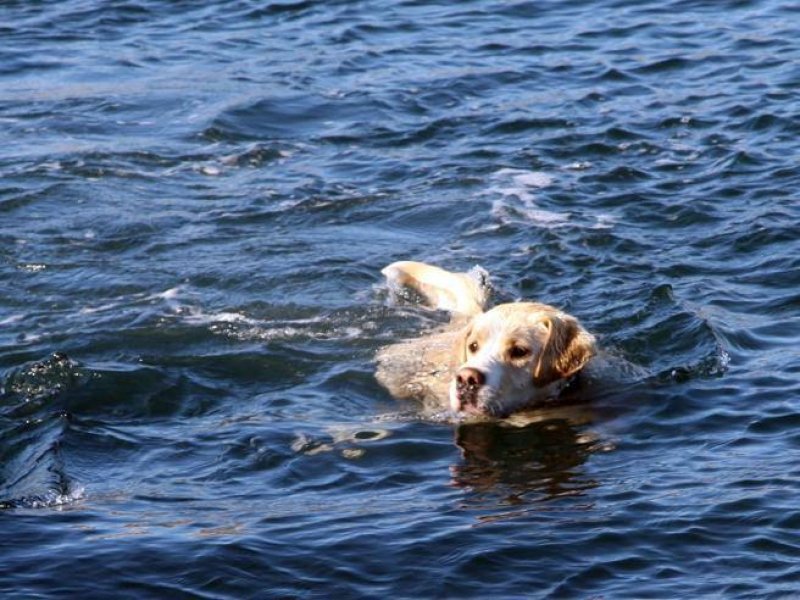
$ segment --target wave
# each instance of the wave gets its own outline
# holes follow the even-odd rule
[[[496,172],[492,177],[492,182],[486,193],[491,196],[498,196],[492,201],[491,214],[499,223],[505,225],[523,223],[530,223],[544,227],[558,227],[568,222],[570,217],[569,213],[561,213],[545,210],[537,206],[535,191],[548,187],[554,183],[551,176],[543,172],[504,168]]]
[[[571,227],[578,227],[588,229],[613,229],[617,223],[617,218],[609,213],[598,213],[586,211],[556,211],[543,208],[541,198],[546,189],[565,185],[560,179],[572,178],[586,170],[592,168],[592,163],[586,161],[569,163],[560,169],[558,178],[551,173],[514,168],[502,168],[491,174],[487,188],[480,195],[491,200],[489,212],[495,224],[472,230],[470,234],[486,231],[491,231],[500,227],[523,227],[532,226],[544,229],[555,230]],[[548,198],[548,203],[553,202]]]
[[[65,393],[79,385],[85,378],[78,365],[62,353],[56,353],[46,360],[34,362],[14,370],[5,376],[0,387],[0,508],[13,508],[22,507],[35,508],[59,506],[73,502],[83,497],[83,486],[73,483],[67,474],[62,455],[61,446],[69,426],[69,418],[64,401]]]

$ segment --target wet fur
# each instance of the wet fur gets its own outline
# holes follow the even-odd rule
[[[448,310],[452,316],[451,323],[440,331],[382,349],[377,356],[377,379],[397,398],[420,398],[430,406],[494,417],[502,417],[557,397],[564,385],[588,363],[595,353],[595,338],[585,330],[575,318],[549,305],[530,302],[501,304],[487,311],[489,290],[484,271],[471,274],[453,273],[422,263],[405,261],[391,264],[383,271],[391,285],[415,289],[434,307]],[[459,383],[459,374],[479,372],[486,378],[483,384],[470,387]]]

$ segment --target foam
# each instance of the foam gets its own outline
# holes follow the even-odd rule
[[[198,305],[198,294],[183,284],[154,294],[135,294],[131,296],[120,297],[110,302],[93,306],[84,306],[79,311],[80,316],[114,312],[130,305],[140,306],[154,303],[162,305],[155,310],[161,315],[192,326],[207,327],[211,333],[242,341],[267,341],[301,339],[333,340],[338,339],[357,339],[363,335],[365,330],[375,325],[368,323],[353,325],[351,321],[336,323],[331,321],[331,317],[323,316],[301,319],[262,319],[254,318],[241,311],[231,310],[208,311]],[[13,315],[1,321],[0,325],[15,323],[23,319],[25,315]],[[142,314],[151,314],[148,307]],[[27,335],[25,341],[31,341]]]
[[[495,177],[510,177],[518,185],[522,186],[542,188],[550,186],[553,182],[553,178],[544,172],[532,171],[528,171],[517,169],[505,168],[495,172]]]
[[[542,209],[537,204],[537,191],[554,184],[554,177],[544,172],[510,168],[504,168],[495,172],[491,177],[491,183],[486,192],[492,199],[490,212],[497,224],[484,227],[481,231],[492,231],[503,225],[516,225],[525,224],[551,229],[565,226],[569,224],[597,230],[613,229],[617,223],[617,217],[605,213],[595,214],[559,212]],[[590,162],[567,165],[566,170],[580,170],[592,167]]]
[[[20,501],[19,505],[28,508],[38,509],[43,508],[58,508],[73,504],[85,498],[85,488],[82,486],[77,486],[76,488],[64,494],[51,491],[44,495],[26,499]]]
[[[191,324],[200,325],[226,323],[242,323],[252,325],[258,324],[258,322],[240,313],[232,312],[205,313],[202,309],[196,308],[188,308],[188,314],[184,316],[184,321]]]
[[[19,314],[15,315],[12,315],[0,321],[0,326],[9,325],[23,320],[24,316],[23,314]]]
[[[591,229],[612,229],[616,225],[617,221],[616,217],[608,214],[604,214],[595,215],[595,221],[594,225],[592,225]]]
[[[80,309],[79,314],[84,315],[88,314],[92,314],[109,311],[118,308],[122,304],[118,302],[116,303],[110,303],[96,306],[92,307],[84,307]]]
[[[536,197],[534,191],[552,185],[553,181],[551,176],[543,172],[506,168],[502,168],[492,176],[493,184],[488,190],[488,194],[500,196],[492,201],[491,215],[502,224],[513,224],[528,223],[547,228],[562,226],[569,221],[570,214],[550,211],[539,208],[536,204]]]
[[[272,323],[257,322],[251,326],[243,328],[236,327],[236,323],[224,323],[218,322],[211,325],[210,329],[213,333],[226,336],[241,341],[274,341],[298,339],[333,340],[346,340],[357,339],[363,336],[364,329],[352,326],[336,327],[322,331],[313,328],[312,325],[322,321],[318,320],[297,320],[277,327]]]

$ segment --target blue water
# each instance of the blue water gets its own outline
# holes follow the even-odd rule
[[[57,2],[4,2],[0,8],[0,533],[0,594],[12,597],[578,597],[775,597],[800,593],[800,193],[800,10],[782,1],[403,2],[194,2],[61,0]],[[394,401],[375,381],[373,357],[380,347],[434,329],[443,316],[390,298],[379,269],[399,259],[425,260],[458,271],[482,264],[505,299],[526,298],[554,304],[579,317],[609,355],[638,375],[597,384],[579,404],[541,414],[538,422],[459,424],[430,418],[413,403]]]

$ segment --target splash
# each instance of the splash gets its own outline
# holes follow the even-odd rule
[[[78,486],[66,493],[60,493],[53,491],[38,497],[26,499],[18,502],[18,507],[27,507],[36,509],[43,508],[59,508],[74,504],[85,498],[85,490],[84,486]]]
[[[491,215],[503,225],[526,223],[548,228],[563,226],[568,222],[570,217],[569,213],[560,213],[542,209],[537,206],[535,191],[552,185],[553,181],[551,176],[542,172],[505,168],[496,172],[493,176],[493,185],[488,189],[488,193],[498,197],[492,201]]]

